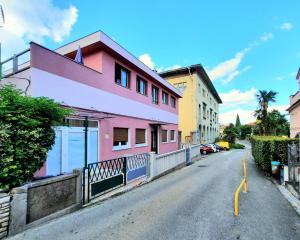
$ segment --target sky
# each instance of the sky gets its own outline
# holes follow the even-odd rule
[[[254,121],[253,112],[257,106],[255,94],[258,90],[272,90],[278,92],[277,102],[271,105],[271,109],[277,109],[284,113],[289,104],[289,96],[298,90],[297,83],[295,79],[300,63],[300,0],[267,0],[263,1],[255,0],[250,1],[230,0],[225,1],[215,0],[176,0],[150,0],[105,1],[97,0],[0,0],[4,10],[6,23],[0,30],[0,39],[2,46],[2,60],[9,57],[18,52],[28,48],[28,42],[35,41],[49,48],[54,49],[64,44],[96,31],[101,30],[112,38],[151,68],[160,71],[202,63],[224,103],[220,105],[220,123],[226,123],[235,122],[237,112],[243,125]]]

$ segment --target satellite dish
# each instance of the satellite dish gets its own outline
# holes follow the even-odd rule
[[[5,18],[3,8],[1,4],[0,7],[0,27],[2,27],[5,23]]]

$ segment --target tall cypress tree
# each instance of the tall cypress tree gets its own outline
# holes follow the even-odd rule
[[[238,113],[236,119],[235,127],[240,127],[241,125],[240,119]]]

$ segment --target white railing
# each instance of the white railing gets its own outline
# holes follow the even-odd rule
[[[200,155],[200,148],[201,144],[196,144],[198,145],[193,145],[189,148],[191,148],[191,158],[193,158],[199,155]]]
[[[186,163],[185,149],[181,149],[179,150],[163,154],[158,155],[154,155],[153,164],[151,171],[152,178],[162,174],[167,171],[172,169],[178,166],[178,165]]]

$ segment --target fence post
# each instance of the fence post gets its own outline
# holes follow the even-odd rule
[[[150,152],[150,164],[149,162],[150,167],[150,171],[148,181],[151,181],[154,177],[156,166],[155,167],[156,161],[156,156],[155,152]]]
[[[83,192],[84,194],[84,190],[82,181],[83,181],[83,173],[82,169],[75,169],[74,168],[73,173],[77,175],[76,180],[76,204],[82,204],[80,205],[84,204],[85,200],[85,193],[83,197],[82,194]]]
[[[124,185],[128,184],[127,183],[127,157],[124,157],[123,166],[124,181]]]
[[[10,223],[9,226],[9,235],[13,235],[20,232],[24,230],[27,220],[27,197],[28,187],[29,186],[25,185],[20,187],[14,188],[11,191],[12,198],[11,203]]]

